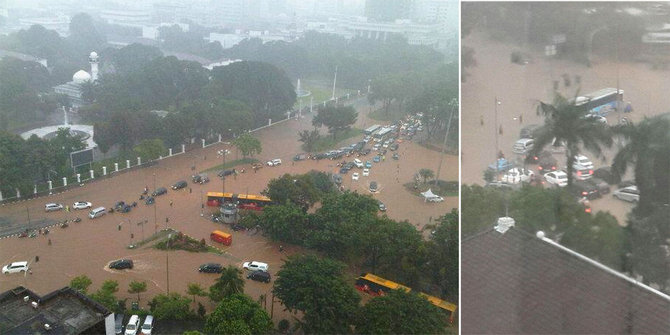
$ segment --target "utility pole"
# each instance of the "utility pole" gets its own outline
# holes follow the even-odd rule
[[[449,104],[451,105],[451,111],[448,122],[444,140],[440,156],[440,159],[434,184],[437,186],[440,175],[441,168],[443,161],[445,151],[451,122],[455,109],[458,104],[459,103],[455,100],[457,99],[452,99]]]
[[[494,116],[494,121],[495,143],[495,158],[494,162],[496,174],[496,181],[500,170],[499,172],[498,159],[499,149],[498,134],[499,136],[498,129],[498,107],[501,103],[501,102],[496,95],[495,99],[494,108],[495,115]]]
[[[332,91],[332,95],[331,100],[335,100],[335,91],[337,75],[337,64],[335,70],[333,86]]]
[[[157,233],[157,203],[154,198],[154,204],[153,202],[154,210],[154,217],[155,233]],[[154,192],[156,189],[156,175],[154,171],[153,176],[153,186]],[[149,195],[151,194],[147,194],[147,197],[151,196]]]
[[[166,285],[167,291],[168,296],[170,292],[169,283],[169,256],[170,242],[172,234],[169,234],[168,236],[166,252],[166,281],[167,283]]]

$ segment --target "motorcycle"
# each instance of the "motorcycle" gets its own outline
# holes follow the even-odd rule
[[[61,224],[60,228],[61,226],[61,228],[65,228],[69,227],[69,224],[67,222],[63,222],[65,223]]]
[[[19,234],[18,237],[20,238],[24,238],[29,236],[28,232],[23,232]]]
[[[81,218],[78,217],[74,219],[73,222],[77,223],[81,222]]]

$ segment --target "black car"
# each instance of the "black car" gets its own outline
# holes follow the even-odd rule
[[[160,187],[156,189],[152,194],[153,197],[159,196],[167,193],[167,189],[164,187]]]
[[[369,188],[370,192],[374,192],[373,193],[377,191],[378,189],[378,185],[376,181],[371,181],[373,182],[370,182]]]
[[[254,271],[248,274],[247,277],[249,279],[253,279],[251,280],[258,281],[268,283],[271,281],[271,276],[268,272],[257,270],[259,271]]]
[[[392,151],[394,151],[398,149],[399,145],[396,143],[395,143],[391,145],[390,144],[389,149]]]
[[[368,155],[371,151],[371,149],[367,148],[365,150],[364,148],[361,152],[361,155]]]
[[[218,172],[217,175],[220,177],[224,177],[235,174],[236,170],[234,169],[230,169],[232,170],[223,170]]]
[[[173,190],[177,190],[185,188],[187,186],[187,182],[183,180],[176,182],[172,187]]]
[[[217,263],[205,263],[207,264],[202,264],[198,269],[199,272],[212,273],[222,273],[223,269],[222,265]]]
[[[119,211],[123,209],[126,205],[124,201],[119,201],[112,207],[116,210]]]
[[[380,211],[385,212],[386,212],[387,209],[384,203],[380,201],[378,201],[378,207]]]
[[[122,259],[120,260],[116,260],[109,264],[109,268],[112,269],[132,269],[133,267],[133,261],[128,259]]]
[[[118,207],[116,210],[119,212],[123,213],[127,213],[131,211],[132,210],[132,206],[128,205],[123,205],[122,207]]]
[[[200,174],[192,176],[192,182],[195,183],[202,184],[206,183],[210,181],[207,175],[205,174]]]
[[[155,203],[155,198],[150,196],[145,199],[145,203],[146,205],[150,205]]]
[[[231,224],[231,229],[232,227],[233,231],[236,231],[245,230],[246,228],[245,226],[238,224],[233,224],[232,226]]]
[[[328,154],[324,153],[319,153],[312,156],[313,161],[314,160],[319,160],[323,159],[328,158]]]
[[[585,197],[590,200],[601,197],[600,193],[597,186],[590,182],[577,180],[573,183],[571,187],[573,192],[577,197],[581,198]]]
[[[339,172],[341,174],[347,174],[349,170],[350,169],[348,169],[344,167],[342,167]]]

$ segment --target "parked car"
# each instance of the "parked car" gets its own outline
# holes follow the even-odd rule
[[[73,204],[72,208],[76,210],[85,209],[90,209],[92,206],[93,205],[89,202],[78,201]]]
[[[557,171],[557,165],[558,163],[551,152],[544,150],[539,153],[539,154],[528,157],[526,161],[530,164],[538,164],[538,171],[542,174],[553,171]]]
[[[522,168],[512,168],[505,173],[502,177],[502,181],[506,183],[514,184],[523,183],[527,183],[531,181],[534,177],[534,172],[528,169]]]
[[[125,335],[135,335],[137,334],[140,327],[140,319],[138,315],[132,315],[127,325],[126,326]]]
[[[581,170],[575,170],[574,173],[575,179],[580,180],[585,180],[589,179],[593,177],[594,170],[592,169],[585,169]]]
[[[167,193],[167,189],[164,187],[158,187],[153,193],[152,191],[152,196],[154,197],[166,194]]]
[[[203,174],[200,174],[192,176],[192,181],[193,183],[204,184],[210,181],[209,176],[208,178],[207,174],[201,173]]]
[[[147,315],[141,327],[141,334],[144,335],[151,335],[153,327],[153,321],[154,319],[152,315]]]
[[[63,205],[62,204],[52,203],[47,203],[45,206],[45,212],[48,212],[61,210],[63,209]]]
[[[294,161],[299,161],[307,159],[309,156],[309,155],[305,153],[300,153],[302,154],[296,154],[293,158]]]
[[[145,199],[145,203],[146,205],[150,205],[155,203],[155,198],[151,196],[150,196]]]
[[[555,185],[560,187],[564,187],[567,186],[567,182],[568,178],[567,174],[563,171],[554,171],[545,174],[544,177],[547,183]]]
[[[385,212],[387,209],[384,203],[380,201],[378,201],[378,207],[380,211]]]
[[[227,170],[223,170],[218,172],[217,175],[220,177],[224,177],[235,174],[236,172],[236,170],[234,169],[231,169]]]
[[[268,272],[257,270],[259,271],[254,271],[248,274],[247,278],[252,280],[257,281],[268,283],[271,281],[271,276]]]
[[[13,262],[4,266],[2,269],[2,273],[5,274],[16,273],[25,272],[29,270],[29,266],[27,261],[20,261],[18,262]]]
[[[217,263],[205,263],[207,264],[202,264],[198,269],[199,272],[212,273],[220,273],[224,270],[223,269],[222,265]]]
[[[244,262],[243,264],[243,268],[247,270],[253,271],[257,271],[258,270],[267,272],[269,268],[268,264],[266,263],[256,261],[252,261],[250,262]]]
[[[576,155],[573,164],[573,169],[577,171],[578,170],[593,170],[594,166],[590,159],[583,155]]]
[[[177,190],[185,188],[187,186],[187,182],[183,180],[181,180],[172,185],[172,188],[173,190]]]
[[[381,161],[381,156],[378,155],[373,158],[373,162],[377,163]]]
[[[365,167],[364,166],[363,162],[362,161],[358,159],[354,159],[353,162],[354,163],[356,167],[361,168]]]
[[[601,196],[596,185],[585,181],[580,181],[578,180],[573,183],[571,187],[573,194],[580,198],[584,197],[590,200],[598,198]]]
[[[372,168],[372,162],[368,161],[366,161],[365,164],[365,168],[369,168],[368,169]]]
[[[369,176],[370,170],[368,168],[364,168],[366,169],[363,169],[362,175],[365,176]]]
[[[352,180],[356,180],[355,181],[359,180],[359,174],[360,173],[356,172],[352,174]]]
[[[526,154],[532,150],[534,146],[534,139],[527,138],[523,138],[516,141],[513,146],[513,152],[516,154]]]
[[[507,171],[512,168],[514,167],[514,163],[511,162],[504,158],[500,158],[496,161],[498,162],[493,163],[488,166],[488,169],[495,171],[501,172],[502,171]]]
[[[371,181],[369,187],[370,192],[372,192],[374,193],[378,191],[378,185],[376,181]]]
[[[278,159],[273,159],[267,162],[266,164],[269,166],[277,166],[282,164],[282,163],[281,159],[280,159],[276,158]]]
[[[602,180],[602,179],[597,178],[594,178],[584,181],[590,183],[593,185],[597,188],[601,196],[604,194],[609,194],[611,190],[609,184]]]
[[[637,187],[637,186],[632,185],[634,186],[629,186],[616,190],[613,192],[613,196],[618,199],[630,202],[638,202],[639,200],[639,191]]]
[[[348,173],[349,169],[348,169],[344,167],[342,167],[341,169],[340,167],[339,174],[343,175]]]
[[[122,314],[116,314],[115,312],[115,334],[122,334],[124,329],[124,321],[125,315],[121,313]]]
[[[111,269],[132,269],[134,265],[132,260],[128,259],[122,259],[111,262],[108,267]]]
[[[399,145],[398,143],[395,143],[391,145],[390,144],[389,149],[392,151],[394,151],[398,149]]]
[[[444,200],[444,198],[440,196],[434,196],[436,197],[427,198],[427,201],[430,202],[443,202]]]
[[[361,155],[366,156],[364,155],[368,155],[371,151],[371,149],[367,148],[368,149],[364,149],[361,151]]]

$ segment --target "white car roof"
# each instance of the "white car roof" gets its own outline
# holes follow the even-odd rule
[[[18,265],[21,266],[27,266],[28,264],[28,262],[26,261],[20,261],[18,262],[13,262],[8,265],[12,266],[16,266]]]
[[[552,172],[557,176],[555,177],[562,178],[567,178],[567,173],[561,170],[562,171],[558,171]]]

